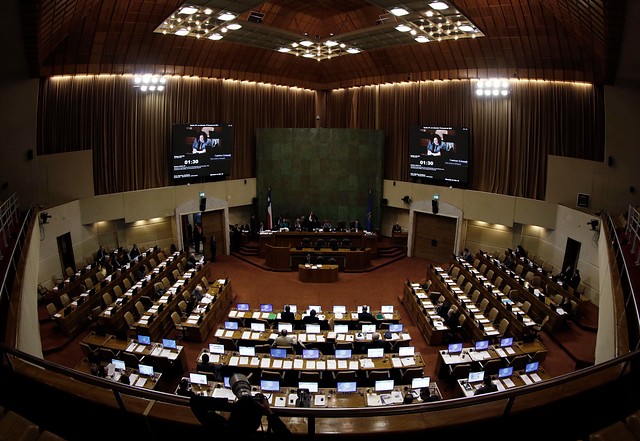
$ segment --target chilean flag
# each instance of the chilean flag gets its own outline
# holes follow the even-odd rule
[[[268,230],[272,230],[273,223],[272,218],[272,207],[271,194],[271,190],[269,187],[267,197],[267,228]]]

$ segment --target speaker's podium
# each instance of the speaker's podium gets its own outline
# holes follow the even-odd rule
[[[265,244],[265,264],[272,269],[278,271],[290,271],[290,248],[287,246],[281,247]]]

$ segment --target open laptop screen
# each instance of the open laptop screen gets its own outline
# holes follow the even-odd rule
[[[350,332],[349,331],[349,326],[345,324],[335,324],[334,327],[334,332],[342,334]]]
[[[162,339],[162,343],[164,348],[171,349],[175,349],[177,348],[177,344],[176,340],[172,339]]]
[[[318,313],[322,312],[322,309],[320,305],[309,305],[308,310],[308,311],[315,310],[317,314]]]
[[[225,322],[224,326],[226,330],[237,330],[238,328],[238,322],[232,321],[225,321]]]
[[[398,332],[403,332],[403,324],[397,323],[399,324],[390,324],[389,327],[389,331],[391,332],[400,333]]]
[[[309,390],[310,393],[317,393],[319,388],[318,383],[316,382],[299,382],[298,388],[301,389],[305,389]]]
[[[376,325],[374,324],[363,324],[362,327],[362,332],[367,333],[372,333],[376,332]]]
[[[154,376],[154,370],[152,366],[147,365],[139,364],[138,369],[139,367],[139,373],[142,375],[150,376]]]
[[[264,332],[266,328],[265,324],[263,323],[258,323],[254,322],[252,323],[251,324],[251,330],[255,332]]]
[[[288,330],[286,331],[290,333],[293,332],[293,325],[290,323],[278,323],[278,331],[280,332],[283,330]]]
[[[380,311],[382,313],[393,313],[394,309],[393,305],[382,305]]]
[[[335,358],[338,359],[346,359],[351,358],[352,354],[352,350],[350,349],[336,349],[335,352]]]
[[[209,346],[209,351],[214,354],[224,354],[225,350],[224,345],[220,344],[214,344],[210,343]]]
[[[482,351],[487,350],[489,345],[489,341],[487,340],[480,340],[482,341],[477,341],[475,344],[475,350],[478,351]]]
[[[406,346],[408,347],[400,347],[399,350],[399,356],[402,357],[413,357],[415,354],[415,347],[411,346]]]
[[[125,370],[126,368],[125,362],[121,360],[116,359],[112,359],[112,364],[113,364],[115,369],[120,370]]]
[[[484,374],[483,370],[478,372],[470,372],[468,376],[468,382],[470,383],[479,382],[483,380],[484,378]]]
[[[380,358],[384,357],[384,348],[369,348],[367,351],[367,357],[370,358]]]
[[[190,373],[190,382],[193,384],[207,385],[207,378],[206,374]]]
[[[513,338],[512,337],[508,337],[506,338],[502,338],[500,341],[500,347],[508,347],[512,346],[513,342]]]
[[[353,393],[357,391],[357,383],[355,382],[338,382],[337,385],[337,389],[336,389],[338,393]]]
[[[148,345],[151,343],[150,336],[146,335],[138,335],[138,342],[139,344]]]
[[[272,312],[273,310],[273,305],[271,304],[261,304],[260,307],[260,311],[263,312]]]
[[[273,392],[279,392],[280,390],[280,382],[276,380],[261,380],[260,383],[260,387],[262,391]]]
[[[535,372],[537,371],[539,366],[539,362],[532,362],[525,365],[525,373],[530,373]]]
[[[507,367],[499,369],[498,374],[498,378],[506,378],[511,377],[511,376],[513,372],[513,366],[509,366],[511,367]]]
[[[429,387],[430,381],[430,377],[425,377],[421,378],[413,378],[412,381],[411,388],[414,389],[420,389],[425,387]]]
[[[274,358],[286,358],[287,356],[287,350],[283,348],[271,348],[270,353],[271,357]]]
[[[393,391],[394,387],[394,381],[395,380],[392,379],[388,380],[379,380],[375,381],[375,391],[378,392],[382,392]]]
[[[317,334],[321,332],[320,329],[320,325],[318,324],[306,324],[306,333],[313,334]]]
[[[450,354],[454,354],[461,353],[462,351],[463,346],[462,343],[453,343],[448,345],[448,353]]]
[[[290,308],[290,312],[295,313],[293,314],[297,313],[297,305],[292,304],[288,304],[289,308]]]
[[[362,312],[364,307],[366,307],[368,312],[370,312],[370,310],[368,306],[369,305],[358,305],[357,308],[357,312],[360,313]]]
[[[239,354],[242,356],[255,356],[255,347],[249,346],[241,346],[237,349],[239,349]]]
[[[303,349],[303,359],[318,359],[319,357],[319,350],[317,349]]]
[[[333,308],[333,313],[342,313],[342,314],[346,313],[346,306],[342,305],[334,305]]]
[[[250,309],[250,305],[247,303],[238,303],[236,307],[237,310],[240,311],[249,311]]]

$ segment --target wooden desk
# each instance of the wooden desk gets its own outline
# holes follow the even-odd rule
[[[499,379],[495,376],[492,376],[493,382],[498,388],[498,392],[518,387],[523,386],[550,379],[551,377],[547,372],[540,368],[536,373],[526,373],[523,371],[514,372],[512,376],[508,378]],[[474,396],[475,390],[481,386],[484,382],[480,381],[472,384],[468,384],[467,379],[457,379],[457,386],[463,397],[469,397]]]
[[[130,376],[130,386],[134,387],[142,387],[151,390],[161,389],[162,388],[157,386],[160,384],[163,377],[160,372],[154,372],[154,378],[140,376],[137,369],[127,369],[127,370]],[[87,374],[92,374],[92,369],[91,364],[85,360],[82,360],[74,369]],[[108,376],[104,378],[118,383],[120,378],[120,374],[117,370],[113,376]],[[136,381],[140,378],[145,378],[144,384],[136,386]],[[102,363],[105,367],[105,371],[111,363]]]
[[[439,345],[443,343],[445,335],[449,328],[434,325],[434,317],[438,317],[435,311],[435,306],[419,283],[405,283],[403,291],[403,303],[409,311],[414,322],[419,329],[429,345]]]
[[[191,341],[202,342],[206,340],[211,331],[226,315],[228,309],[233,299],[232,287],[230,282],[226,283],[224,279],[218,279],[210,288],[202,300],[193,310],[191,314],[182,324],[185,329],[185,338]],[[208,298],[208,303],[203,300]]]
[[[366,234],[362,231],[330,231],[326,232],[322,231],[315,232],[311,231],[306,232],[298,231],[290,231],[288,232],[276,232],[260,234],[259,240],[260,248],[260,257],[265,257],[265,245],[268,244],[275,247],[288,247],[294,249],[301,244],[303,239],[308,238],[313,245],[320,239],[324,239],[326,247],[329,247],[329,241],[335,238],[338,242],[339,246],[342,246],[342,241],[346,239],[350,241],[350,245],[357,248],[370,248],[372,256],[377,257],[377,234]]]
[[[322,265],[298,264],[298,277],[301,282],[308,283],[332,283],[338,281],[338,277],[339,269],[338,265]]]

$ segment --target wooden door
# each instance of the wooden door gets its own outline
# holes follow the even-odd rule
[[[437,215],[426,213],[414,212],[414,216],[413,241],[412,245],[413,251],[413,256],[427,259],[434,264],[449,263],[454,252],[456,232],[457,219],[445,216]]]
[[[209,211],[202,213],[202,224],[203,236],[207,239],[203,247],[203,253],[206,259],[210,260],[211,256],[210,247],[210,241],[212,236],[215,237],[217,246],[216,253],[218,255],[224,255],[226,248],[226,243],[228,235],[225,229],[224,218],[224,210],[215,210],[213,211]]]

